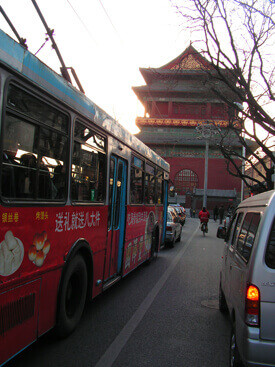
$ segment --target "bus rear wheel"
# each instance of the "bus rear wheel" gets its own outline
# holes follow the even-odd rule
[[[149,259],[147,261],[148,263],[152,262],[152,261],[155,257],[155,256],[158,251],[158,246],[159,236],[158,229],[157,229],[152,233],[151,246],[151,253]]]
[[[63,278],[61,286],[57,316],[56,332],[60,338],[64,338],[73,332],[81,318],[85,305],[87,290],[87,270],[85,262],[82,256],[76,255],[69,263]]]

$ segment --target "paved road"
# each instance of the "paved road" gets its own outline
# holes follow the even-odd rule
[[[165,367],[169,366],[176,367],[220,367],[228,365],[228,348],[230,327],[228,318],[220,313],[217,308],[219,272],[223,247],[223,241],[216,238],[217,223],[210,221],[208,234],[204,238],[199,228],[199,219],[187,218],[183,231],[181,242],[176,244],[173,249],[162,249],[156,260],[149,265],[143,265],[118,284],[93,301],[86,309],[80,324],[75,333],[65,340],[56,340],[49,332],[36,343],[10,362],[7,367],[29,366],[34,367],[83,367]]]

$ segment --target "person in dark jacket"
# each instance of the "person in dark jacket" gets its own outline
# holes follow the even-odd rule
[[[224,207],[222,204],[219,209],[219,214],[220,224],[222,224],[222,221],[224,217]]]
[[[218,217],[219,211],[217,204],[214,208],[213,213],[215,223]]]

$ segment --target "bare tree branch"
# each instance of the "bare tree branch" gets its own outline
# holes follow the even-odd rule
[[[197,50],[202,53],[208,60],[211,66],[210,70],[204,70],[208,77],[207,82],[211,90],[223,102],[228,106],[229,111],[238,111],[238,125],[236,129],[236,115],[229,117],[229,129],[238,139],[241,145],[245,147],[246,151],[250,158],[244,158],[240,152],[226,146],[225,137],[221,137],[219,146],[228,163],[228,170],[232,174],[242,178],[249,187],[249,179],[262,187],[267,185],[261,181],[266,181],[268,187],[272,187],[272,181],[271,177],[273,170],[266,162],[266,157],[275,165],[274,146],[267,145],[267,139],[263,139],[258,132],[260,126],[270,138],[275,136],[275,127],[274,116],[270,116],[272,104],[274,109],[274,70],[273,61],[274,57],[275,31],[274,15],[275,11],[275,2],[270,0],[170,0],[175,9],[186,21],[183,29],[192,29],[192,35],[196,35],[196,39],[190,40],[198,43],[201,47]],[[244,176],[242,166],[244,160],[253,167],[259,179]],[[264,158],[256,154],[244,138],[244,134],[256,143],[264,154]],[[243,104],[243,110],[236,108],[236,102]],[[238,127],[242,127],[242,132]]]

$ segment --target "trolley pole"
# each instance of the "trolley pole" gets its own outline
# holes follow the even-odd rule
[[[53,30],[50,29],[47,24],[46,21],[43,16],[42,13],[35,0],[31,0],[42,22],[46,30],[48,35],[50,38],[52,42],[52,48],[55,50],[59,60],[60,60],[61,66],[61,73],[64,78],[69,82],[72,83],[71,80],[71,79],[66,67],[60,52],[55,41],[53,37]]]
[[[26,49],[28,49],[26,42],[26,39],[20,37],[17,31],[13,25],[9,18],[2,7],[1,5],[0,7],[0,11],[7,22],[15,35],[17,38],[20,44]]]

